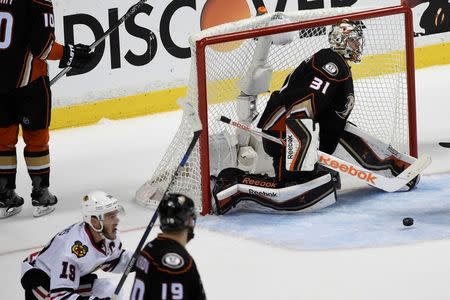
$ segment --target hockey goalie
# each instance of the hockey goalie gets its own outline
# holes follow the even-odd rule
[[[416,162],[416,158],[400,153],[388,145],[367,134],[348,121],[355,103],[352,73],[348,62],[360,63],[364,46],[363,22],[344,19],[332,26],[328,34],[329,48],[321,49],[303,62],[288,75],[280,90],[272,92],[267,104],[257,124],[263,133],[284,142],[278,143],[266,138],[262,140],[264,150],[273,160],[274,177],[258,174],[250,174],[238,168],[227,168],[212,178],[213,211],[218,214],[225,214],[235,207],[243,206],[258,210],[309,211],[326,207],[336,202],[336,190],[340,188],[340,179],[338,171],[351,174],[351,167],[332,163],[327,164],[318,153],[324,153],[341,160],[370,171],[370,175],[356,170],[354,175],[361,179],[365,176],[369,184],[378,176],[400,182],[398,176]],[[253,99],[264,90],[259,88],[259,82],[270,76],[260,76],[255,80],[255,76],[251,76],[237,100]],[[399,191],[409,191],[418,184],[421,169],[401,185]],[[255,118],[251,115],[249,121]]]

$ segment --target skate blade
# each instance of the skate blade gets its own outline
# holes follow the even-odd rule
[[[10,209],[4,208],[0,208],[0,219],[1,219],[5,218],[10,217],[19,213],[22,209],[22,207],[14,207],[12,208],[8,208]]]
[[[33,216],[36,217],[40,217],[49,214],[55,210],[55,207],[53,206],[49,206],[45,207],[43,206],[39,206],[34,208],[36,209],[33,211]]]

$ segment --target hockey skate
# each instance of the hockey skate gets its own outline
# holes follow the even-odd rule
[[[9,217],[19,213],[22,209],[22,205],[24,204],[24,201],[22,197],[18,196],[14,189],[3,189],[0,193],[0,219]]]
[[[43,187],[45,188],[33,188],[31,195],[32,201],[32,205],[35,206],[35,211],[34,209],[33,215],[34,217],[38,217],[49,214],[55,210],[55,206],[57,202],[57,197],[52,194],[48,189],[49,188]]]
[[[212,197],[211,201],[212,211],[214,214],[219,215],[235,206],[234,201],[230,201],[228,200],[219,202],[216,196],[218,193],[238,183],[246,173],[246,172],[236,168],[226,168],[220,172],[217,176],[210,176],[212,190],[211,191]]]
[[[341,182],[340,173],[334,170],[331,170],[324,167],[324,166],[319,165],[317,166],[318,174],[319,175],[321,176],[327,173],[329,173],[331,176],[333,183],[334,181],[334,186],[336,190],[340,190],[341,188]],[[317,177],[319,177],[318,175]]]

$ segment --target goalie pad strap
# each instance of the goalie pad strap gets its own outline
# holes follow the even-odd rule
[[[317,150],[319,145],[319,140],[318,138],[319,130],[312,119],[306,118],[288,118],[286,121],[286,149],[285,154],[286,158],[285,166],[286,170],[293,172],[294,171],[310,171],[314,170],[315,165],[318,160]]]

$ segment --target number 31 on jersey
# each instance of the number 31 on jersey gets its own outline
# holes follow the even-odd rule
[[[321,79],[315,76],[309,87],[316,90],[322,90],[320,91],[324,94],[326,94],[328,88],[330,84],[328,81],[324,81]],[[323,85],[323,89],[322,87]]]

